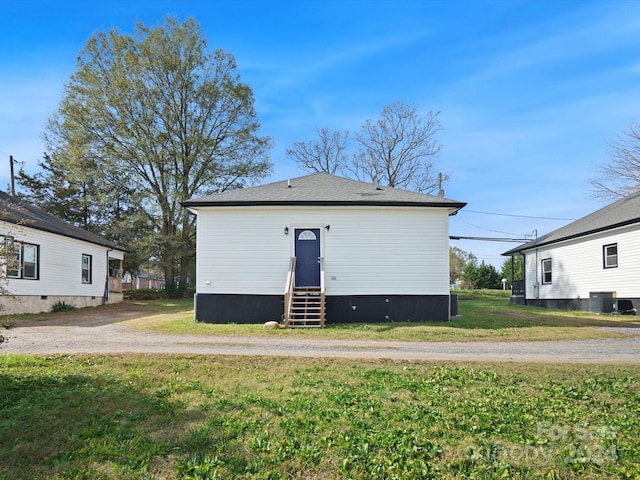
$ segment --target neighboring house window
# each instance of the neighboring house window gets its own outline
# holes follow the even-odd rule
[[[84,254],[82,256],[82,284],[90,284],[92,276],[92,256]]]
[[[10,237],[5,237],[5,250],[7,253],[7,277],[12,278],[18,278],[36,280],[39,278],[39,245],[25,243],[17,241]]]
[[[551,259],[543,259],[542,262],[542,283],[545,284],[551,284],[552,282],[552,266]]]
[[[603,246],[603,252],[604,268],[613,268],[618,266],[618,261],[617,244],[611,244]]]
[[[14,241],[13,237],[6,237],[5,242],[5,250],[7,258],[7,277],[12,278],[20,278],[21,253],[20,243]]]
[[[38,246],[35,245],[23,244],[22,261],[22,278],[29,279],[34,279],[34,280],[38,278]]]

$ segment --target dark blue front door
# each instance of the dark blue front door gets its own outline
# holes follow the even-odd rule
[[[295,229],[295,252],[296,260],[295,285],[300,286],[315,287],[320,286],[320,229]]]

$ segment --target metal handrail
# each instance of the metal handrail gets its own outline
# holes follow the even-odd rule
[[[523,280],[513,280],[512,285],[512,295],[516,296],[517,295],[524,295],[525,293],[525,281]]]
[[[320,256],[319,262],[320,260],[320,299],[321,303],[320,308],[320,321],[321,327],[325,327],[325,277],[324,258]]]

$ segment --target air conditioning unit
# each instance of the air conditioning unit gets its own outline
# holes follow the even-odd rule
[[[589,292],[589,311],[593,313],[613,313],[616,300],[616,292]]]

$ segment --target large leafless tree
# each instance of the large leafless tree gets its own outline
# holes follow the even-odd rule
[[[327,128],[316,129],[317,138],[306,142],[295,142],[292,148],[286,150],[286,155],[295,161],[301,169],[311,172],[325,172],[333,175],[339,173],[343,173],[348,163],[347,149],[349,140],[349,131],[331,131]]]
[[[640,122],[631,125],[622,133],[617,142],[611,146],[611,152],[609,161],[599,166],[596,177],[590,180],[594,196],[607,199],[618,199],[630,194],[640,192]]]
[[[379,120],[367,120],[356,136],[359,148],[355,155],[351,168],[352,173],[359,179],[393,187],[407,189],[423,193],[430,193],[437,190],[439,186],[438,176],[431,161],[440,151],[442,147],[435,137],[442,128],[438,118],[440,112],[430,111],[423,115],[419,114],[417,106],[401,102],[394,102],[382,108]]]
[[[287,156],[293,159],[301,169],[310,172],[340,173],[363,181],[425,193],[435,193],[450,176],[437,172],[431,160],[439,154],[442,147],[435,136],[442,128],[438,118],[439,112],[431,111],[421,115],[416,105],[399,101],[391,103],[383,108],[377,120],[368,119],[351,139],[348,132],[332,132],[326,128],[317,130],[317,139],[306,142],[297,142],[287,152]],[[351,150],[350,143],[355,147]]]

